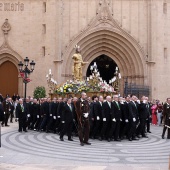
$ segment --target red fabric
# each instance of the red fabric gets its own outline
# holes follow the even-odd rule
[[[153,105],[151,108],[152,112],[152,124],[155,124],[156,126],[157,122],[157,105]]]

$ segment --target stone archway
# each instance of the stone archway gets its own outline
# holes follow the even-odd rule
[[[19,59],[21,59],[21,57],[16,57],[9,53],[0,53],[0,78],[2,81],[0,83],[0,93],[4,93],[2,94],[5,95],[9,93],[11,95],[13,95],[13,93],[18,93],[21,97],[23,94],[23,81],[21,76],[19,76],[18,67]],[[14,83],[14,87],[9,87],[9,85],[12,86]],[[3,83],[3,87],[1,86]]]
[[[15,65],[11,62],[9,61],[5,61],[4,63],[0,65],[0,81],[1,79],[0,88],[0,93],[5,97],[8,93],[11,97],[14,93],[17,94],[18,94],[18,70]]]
[[[129,37],[124,34],[118,30],[117,29],[113,30],[114,29],[104,28],[101,27],[97,29],[93,29],[81,37],[81,38],[78,42],[78,46],[79,44],[81,48],[81,52],[84,61],[88,61],[90,63],[89,64],[96,58],[101,55],[106,55],[113,59],[115,61],[119,68],[122,76],[121,85],[121,89],[123,90],[124,81],[127,76],[128,78],[128,82],[133,83],[135,83],[141,85],[146,85],[148,80],[147,79],[147,70],[145,62],[145,57],[140,47],[137,43],[132,37]],[[74,48],[72,48],[68,53],[67,52],[68,56],[65,56],[66,62],[64,62],[65,74],[69,74],[71,72],[72,60],[70,60],[70,56],[71,56],[75,53]],[[88,64],[83,68],[83,72],[84,76],[86,76],[86,72],[88,68]]]

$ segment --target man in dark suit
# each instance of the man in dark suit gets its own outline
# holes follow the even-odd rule
[[[51,104],[50,111],[52,115],[53,119],[54,120],[50,120],[52,121],[51,125],[50,125],[52,130],[53,130],[54,133],[56,133],[57,123],[58,123],[57,120],[57,112],[58,104],[56,96],[55,98],[54,96],[53,101]]]
[[[37,115],[39,118],[38,114],[39,116],[39,105],[37,101],[37,99],[33,99],[33,104],[32,117],[32,122],[30,126],[30,129],[33,130],[35,125],[37,121]]]
[[[101,133],[101,138],[100,136],[99,140],[103,140],[103,138],[107,138],[107,139],[110,143],[110,139],[109,134],[111,130],[111,123],[112,119],[111,121],[112,116],[111,118],[112,114],[112,109],[111,96],[107,96],[106,98],[106,102],[103,103],[102,108],[102,118],[103,122],[101,123],[103,123]]]
[[[75,111],[74,105],[70,102],[72,102],[72,100],[73,99],[69,98],[66,103],[65,102],[63,109],[64,107],[62,114],[61,121],[63,124],[63,128],[60,134],[60,140],[63,141],[64,141],[63,137],[67,132],[68,138],[69,141],[73,141],[73,139],[71,137],[73,124]]]
[[[138,110],[136,102],[136,96],[134,95],[132,95],[131,100],[131,102],[130,100],[128,107],[129,105],[129,119],[130,127],[128,136],[129,140],[129,141],[136,140],[137,140],[135,136],[136,134],[135,135],[136,131],[136,124],[138,117]]]
[[[2,127],[5,123],[6,128],[7,127],[9,127],[8,122],[9,116],[10,114],[9,105],[10,107],[9,102],[9,98],[5,98],[7,99],[3,102],[4,116],[4,119],[2,123]]]
[[[4,99],[1,93],[0,94],[0,102],[3,103]]]
[[[145,128],[146,120],[148,116],[149,113],[147,107],[147,101],[145,96],[144,95],[141,99],[141,103],[140,103],[138,108],[139,116],[140,123],[138,127],[137,126],[136,134],[139,138],[140,133],[141,134],[143,138],[144,137],[148,138],[145,133]]]
[[[8,99],[9,103],[9,113],[10,119],[10,123],[13,123],[14,113],[13,114],[14,110],[14,104],[12,100],[12,98],[10,98]]]
[[[57,99],[55,96],[53,99],[53,102],[50,103],[50,108],[49,106],[50,110],[50,115],[46,130],[47,134],[50,130],[52,130],[56,132],[56,128],[55,128],[57,117],[57,110],[58,106]]]
[[[46,126],[48,121],[49,115],[49,108],[50,98],[44,98],[44,101],[42,105],[42,114],[43,116],[42,121],[40,126],[40,130],[43,131],[44,130],[45,131],[46,130]]]
[[[85,92],[82,92],[80,100],[79,98],[75,105],[76,109],[77,118],[78,124],[78,133],[81,147],[82,146],[84,146],[84,144],[90,145],[92,144],[88,142],[89,138],[90,127],[89,124],[89,115],[90,109],[88,101],[86,100],[87,96]]]
[[[27,116],[27,123],[28,129],[31,129],[31,125],[33,122],[33,115],[34,111],[34,107],[33,103],[34,105],[33,98],[30,98],[30,100],[28,106],[28,110],[29,112]]]
[[[148,102],[148,97],[145,97],[146,101],[147,99],[146,105],[148,112],[148,116],[146,120],[147,133],[151,133],[150,128],[151,118],[152,112],[151,108],[151,104],[152,103]]]
[[[4,112],[3,107],[1,101],[0,102],[0,121],[3,121],[4,119]]]
[[[119,101],[119,99],[118,95],[114,95],[112,104],[111,113],[112,111],[111,120],[112,118],[111,124],[111,128],[109,136],[109,139],[107,140],[111,140],[111,139],[113,135],[114,132],[114,140],[116,141],[120,141],[119,137],[120,127],[120,121],[122,121],[122,113]]]
[[[61,99],[63,98],[59,98],[58,101],[57,116],[57,132],[60,133],[63,127],[62,126],[63,124],[61,122],[62,112],[64,108],[64,106],[66,102],[67,99],[65,98]]]
[[[94,107],[95,103],[99,100],[98,99],[97,95],[93,95],[95,96],[92,96],[92,102],[90,104],[90,111],[89,116],[90,130],[90,138],[95,138],[93,136],[93,132],[95,127],[94,112]]]
[[[164,139],[164,136],[167,129],[168,127],[168,132],[167,139],[170,139],[170,98],[167,98],[167,102],[163,105],[163,114],[164,126],[162,135],[162,139]]]
[[[22,130],[26,132],[27,132],[26,127],[27,113],[26,104],[22,102],[24,101],[21,99],[19,99],[19,102],[16,108],[16,120],[19,121],[19,127],[18,131],[21,132],[22,132]]]
[[[124,139],[125,134],[127,138],[128,137],[129,125],[129,109],[128,105],[130,101],[130,97],[128,95],[125,99],[124,103],[121,104],[122,115],[123,127],[121,131],[121,139]]]
[[[95,125],[93,132],[93,138],[95,139],[97,135],[100,136],[101,136],[100,132],[101,134],[102,120],[102,110],[103,100],[103,96],[99,96],[99,101],[94,103],[93,109],[94,113],[94,117]]]

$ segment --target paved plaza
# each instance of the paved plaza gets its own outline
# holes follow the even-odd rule
[[[0,149],[0,170],[9,170],[13,169],[18,170],[42,170],[54,169],[61,170],[84,170],[88,169],[101,170],[113,170],[111,169],[120,170],[163,170],[167,170],[169,165],[170,144],[170,140],[165,139],[161,139],[162,127],[155,126],[151,126],[152,133],[148,134],[149,138],[143,138],[138,141],[131,141],[124,140],[120,142],[112,142],[93,140],[89,141],[93,144],[90,146],[85,145],[84,147],[79,145],[79,141],[77,137],[75,137],[73,142],[68,141],[66,136],[64,142],[61,142],[58,135],[51,133],[37,132],[31,131],[19,133],[17,123],[13,123],[8,127],[1,127],[1,140],[2,146]]]

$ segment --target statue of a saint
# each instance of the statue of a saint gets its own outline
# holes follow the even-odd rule
[[[83,76],[82,73],[82,67],[89,62],[83,62],[82,55],[80,53],[80,46],[75,45],[77,46],[75,46],[76,52],[73,56],[73,58],[72,56],[73,62],[74,66],[73,64],[73,70],[74,80],[77,81],[82,81]]]

